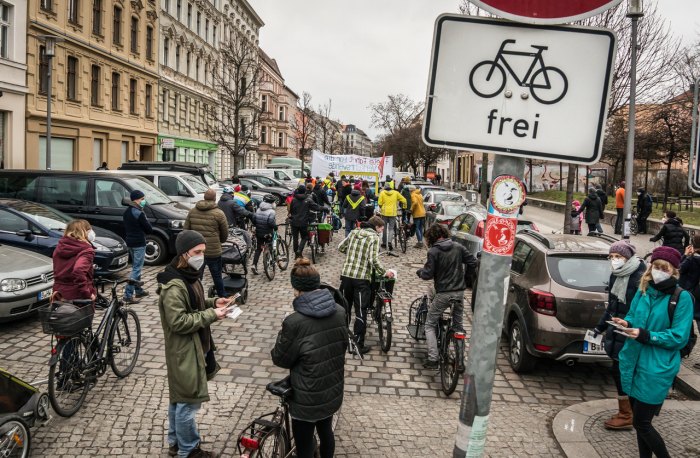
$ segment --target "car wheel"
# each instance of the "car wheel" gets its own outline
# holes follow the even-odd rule
[[[168,254],[168,247],[164,240],[158,236],[154,235],[146,235],[146,247],[144,264],[150,266],[159,265],[164,263]]]
[[[534,368],[536,361],[535,357],[528,353],[525,342],[522,324],[516,318],[511,325],[509,335],[509,361],[512,368],[516,373],[525,373],[530,371]]]

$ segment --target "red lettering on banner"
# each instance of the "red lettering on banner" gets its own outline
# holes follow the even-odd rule
[[[484,234],[483,251],[496,255],[503,256],[509,256],[513,254],[517,227],[517,219],[513,218],[504,218],[488,214]]]

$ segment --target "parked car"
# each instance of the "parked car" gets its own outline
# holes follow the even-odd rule
[[[238,176],[264,176],[273,179],[282,184],[283,186],[293,190],[298,186],[298,178],[295,178],[293,173],[288,170],[290,169],[243,169],[238,171]],[[261,181],[263,184],[267,184],[265,182]]]
[[[200,178],[189,173],[183,172],[143,170],[119,170],[114,172],[107,171],[102,173],[112,173],[130,175],[143,177],[155,185],[173,201],[178,202],[190,208],[194,207],[196,203],[204,199],[204,193],[210,189]],[[220,187],[217,186],[217,201],[221,194]]]
[[[482,249],[485,225],[487,215],[486,210],[482,205],[471,205],[465,213],[454,218],[449,227],[452,239],[462,244],[475,256],[480,253]],[[518,219],[516,231],[529,230],[537,232],[538,228],[534,222],[522,219]]]
[[[587,237],[564,234],[547,235],[531,231],[517,233],[510,273],[503,327],[509,338],[509,362],[514,371],[521,373],[533,370],[538,358],[554,359],[571,365],[577,362],[601,362],[610,361],[602,346],[591,345],[584,341],[585,332],[595,326],[604,312],[611,266],[607,258],[610,245],[617,239],[603,234]],[[478,283],[473,286],[472,304],[475,300]]]
[[[203,182],[208,186],[214,188],[218,187],[217,179],[210,167],[206,164],[192,162],[176,161],[130,161],[122,164],[117,170],[140,170],[161,171],[182,172],[197,176]]]
[[[270,194],[274,195],[277,199],[277,203],[283,202],[291,192],[290,190],[285,187],[281,186],[264,186],[261,182],[252,179],[248,177],[239,177],[241,185],[245,185],[254,192],[260,192],[264,194]]]
[[[288,194],[298,187],[298,180],[282,182],[274,178],[269,177],[264,175],[248,174],[239,174],[239,178],[245,178],[253,180],[260,183],[265,187],[272,188],[272,187],[277,188],[284,189]]]
[[[439,203],[446,200],[455,201],[460,201],[466,203],[468,202],[463,195],[456,192],[448,191],[433,190],[423,191],[424,199],[424,205],[426,210],[430,210],[434,211]]]
[[[49,303],[53,285],[53,262],[45,256],[15,247],[0,244],[0,322],[6,322],[26,316],[45,306]]]
[[[28,250],[51,257],[66,226],[73,218],[48,206],[28,201],[13,199],[0,199],[0,243]],[[96,271],[96,275],[108,275],[124,270],[128,264],[128,249],[123,239],[113,232],[98,227],[94,227],[96,238],[94,242]]]
[[[433,209],[426,209],[426,228],[437,222],[441,224],[449,225],[453,219],[466,212],[472,205],[466,203],[461,201],[453,201],[445,200],[440,203]],[[481,209],[485,210],[480,204],[475,204]]]
[[[145,261],[146,265],[155,265],[163,263],[175,253],[175,238],[181,231],[189,208],[173,201],[149,181],[141,177],[107,172],[70,172],[35,170],[0,170],[0,198],[9,198],[22,199],[44,204],[63,212],[74,218],[86,219],[92,226],[107,229],[124,238],[123,214],[131,191],[138,189],[144,192],[147,204],[144,208],[145,213],[154,228],[154,232],[146,236],[147,242]]]

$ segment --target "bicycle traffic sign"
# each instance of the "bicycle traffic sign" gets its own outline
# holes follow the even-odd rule
[[[439,17],[436,22],[423,132],[424,142],[431,146],[461,150],[484,151],[509,155],[586,164],[598,162],[601,152],[616,43],[615,34],[609,30],[586,27],[556,26],[538,26],[494,19],[446,14]]]
[[[515,21],[535,24],[558,24],[580,20],[587,18],[600,13],[619,4],[622,0],[578,0],[574,1],[558,0],[468,0],[477,6],[501,17]]]

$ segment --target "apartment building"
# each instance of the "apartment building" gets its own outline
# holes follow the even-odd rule
[[[343,150],[345,154],[352,154],[369,157],[372,156],[372,141],[366,134],[366,133],[352,124],[344,125],[344,128],[342,134],[344,146]]]

